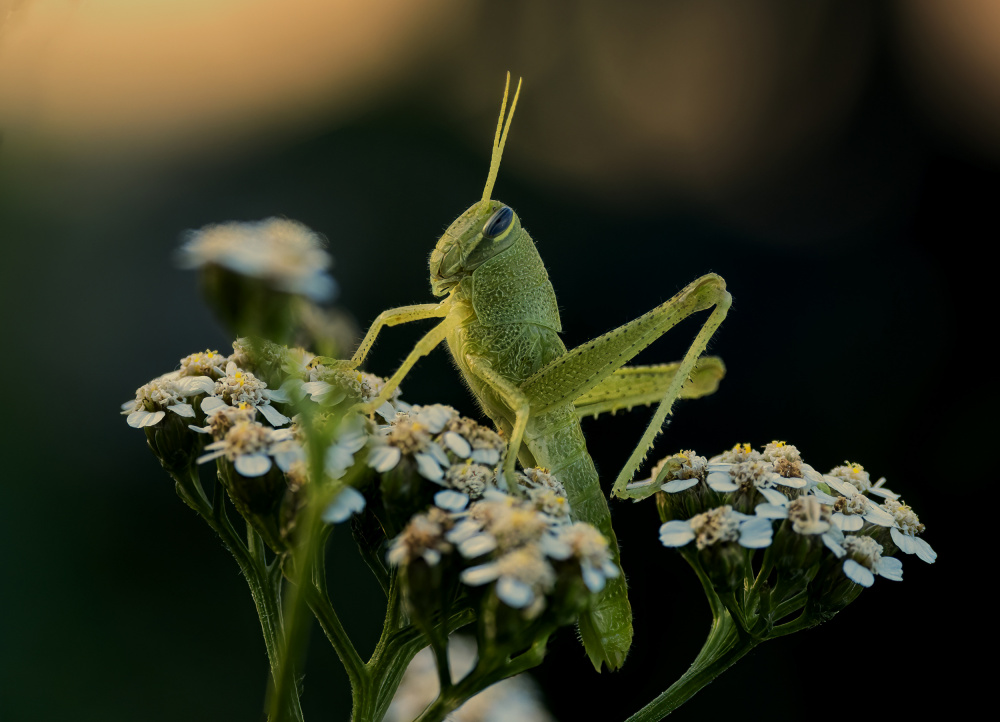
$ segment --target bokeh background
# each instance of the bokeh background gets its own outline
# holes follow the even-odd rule
[[[4,382],[0,495],[0,720],[254,720],[260,718],[267,665],[247,587],[219,543],[179,500],[139,434],[116,413],[137,387],[195,350],[226,349],[231,341],[199,300],[194,275],[174,269],[173,253],[182,231],[215,222],[287,215],[328,236],[341,289],[339,305],[363,329],[383,308],[430,300],[426,259],[439,233],[481,193],[505,70],[525,81],[495,195],[514,207],[538,244],[561,302],[566,342],[573,347],[648,310],[706,271],[726,277],[735,305],[710,349],[725,358],[730,372],[715,397],[682,404],[657,448],[660,456],[687,447],[709,456],[740,441],[788,440],[818,469],[858,460],[915,506],[941,559],[933,568],[907,557],[901,585],[881,579],[831,624],[762,646],[677,712],[678,721],[734,714],[779,720],[861,713],[906,717],[976,689],[965,675],[977,630],[990,499],[986,497],[996,400],[987,345],[997,326],[988,305],[1000,170],[1000,6],[988,0],[865,2],[861,0],[710,0],[470,3],[457,0],[285,0],[8,0],[0,3],[0,377]],[[612,506],[631,582],[637,637],[630,660],[619,674],[594,675],[570,629],[560,634],[536,676],[557,719],[623,719],[682,673],[704,639],[710,617],[693,574],[658,542],[655,507],[616,503]],[[341,533],[330,571],[334,598],[363,649],[372,647],[381,621],[380,595]],[[303,703],[308,719],[347,719],[347,680],[319,633],[313,635]],[[647,412],[585,423],[594,458],[610,483],[645,426]],[[443,402],[478,413],[442,349],[423,361],[403,389],[410,402]],[[368,370],[390,372],[423,329],[398,328],[384,334]],[[698,327],[687,322],[639,358],[648,362],[677,359]]]

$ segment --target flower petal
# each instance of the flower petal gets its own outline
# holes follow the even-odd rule
[[[769,547],[772,541],[773,531],[772,523],[770,519],[761,517],[757,517],[745,522],[740,526],[740,533],[739,544],[744,547],[753,549]]]
[[[668,547],[675,547],[684,546],[696,537],[688,521],[676,520],[672,520],[661,525],[659,532],[659,537],[662,544]]]
[[[661,487],[663,491],[670,493],[676,493],[691,488],[699,483],[699,478],[691,478],[689,479],[678,479],[665,483]]]
[[[894,581],[903,581],[902,561],[894,557],[882,557],[874,566],[874,571],[884,578]]]
[[[716,471],[708,474],[706,481],[710,488],[718,492],[729,492],[739,490],[739,485],[732,481],[731,476],[726,472]]]
[[[858,584],[865,587],[871,587],[874,582],[874,576],[872,572],[864,566],[852,559],[845,559],[843,566],[843,570],[846,576],[853,581]]]
[[[469,458],[472,452],[471,446],[468,441],[456,432],[449,431],[442,434],[442,440],[445,446],[458,456],[463,459]]]
[[[268,403],[261,404],[256,407],[270,424],[275,427],[281,426],[289,422],[290,418],[284,415]]]
[[[469,496],[461,492],[450,489],[445,489],[436,493],[434,497],[434,502],[436,506],[447,511],[457,512],[465,509],[469,502]]]
[[[333,524],[345,521],[354,513],[359,513],[364,510],[366,503],[364,496],[356,489],[350,486],[345,486],[324,511],[321,518],[324,522]]]
[[[271,469],[272,463],[271,458],[265,454],[256,453],[254,454],[246,454],[238,456],[233,462],[235,470],[241,475],[245,477],[258,477],[264,475]]]
[[[425,478],[433,482],[440,482],[443,478],[444,474],[437,460],[428,454],[422,453],[417,453],[414,458],[416,460],[418,472]]]
[[[394,446],[385,445],[372,448],[368,455],[367,462],[369,466],[379,473],[383,473],[395,468],[401,458],[401,453],[400,449]]]
[[[191,418],[195,417],[195,412],[193,408],[190,404],[184,403],[182,404],[175,404],[167,407],[168,410],[173,412],[182,417]]]
[[[535,595],[531,586],[521,581],[509,576],[503,576],[498,581],[496,587],[496,591],[498,598],[509,606],[514,608],[521,609],[531,604],[534,600]]]
[[[144,410],[137,410],[129,414],[126,419],[129,426],[136,428],[142,428],[155,425],[164,418],[166,412],[162,411],[151,412]]]
[[[465,540],[458,545],[458,550],[463,557],[470,559],[489,553],[497,548],[497,540],[490,533],[479,533]]]

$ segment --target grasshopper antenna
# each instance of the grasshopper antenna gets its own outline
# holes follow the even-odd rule
[[[504,94],[493,146],[490,168],[481,203],[487,203],[490,199],[497,176],[502,155],[507,138],[519,95],[522,79],[519,80],[511,106],[510,112],[504,126],[504,121],[510,81],[510,74],[508,70]]]

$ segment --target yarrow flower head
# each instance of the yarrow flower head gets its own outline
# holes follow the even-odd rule
[[[336,293],[336,284],[326,271],[333,264],[322,238],[302,224],[288,219],[271,218],[256,222],[235,222],[213,225],[189,233],[179,252],[180,262],[183,267],[196,268],[215,265],[238,274],[263,280],[275,289],[286,293],[302,295],[319,302],[331,300]]]
[[[202,401],[201,408],[206,414],[211,415],[223,408],[244,405],[250,406],[256,409],[275,427],[281,426],[288,423],[290,419],[271,405],[271,394],[267,388],[267,384],[248,371],[243,371],[235,362],[231,361],[227,363],[225,376],[216,381],[211,395]]]
[[[679,459],[694,455],[690,450],[668,458],[658,464],[660,478],[668,479],[656,497],[661,517],[660,538],[665,546],[685,548],[693,541],[695,550],[683,552],[691,563],[704,570],[719,595],[742,589],[747,594],[732,601],[749,607],[735,614],[754,623],[754,634],[767,635],[779,620],[770,618],[771,610],[780,610],[781,617],[804,607],[803,619],[815,624],[829,618],[855,598],[862,587],[871,586],[876,575],[900,582],[903,563],[889,554],[897,548],[932,563],[937,556],[928,543],[917,536],[925,530],[915,513],[884,487],[885,478],[873,485],[862,465],[848,462],[823,475],[804,462],[798,448],[784,442],[771,442],[759,453],[743,443],[709,460],[702,478],[685,480],[664,471],[669,463],[680,469]],[[740,549],[769,548],[759,568],[754,568],[746,552],[735,553]]]
[[[122,413],[127,415],[127,423],[134,428],[141,428],[159,424],[169,411],[181,417],[195,418],[195,410],[189,401],[197,396],[212,393],[215,387],[215,382],[207,376],[183,376],[181,371],[175,371],[162,375],[137,389],[135,399],[121,405]]]

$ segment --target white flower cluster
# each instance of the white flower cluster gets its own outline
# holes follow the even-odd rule
[[[393,543],[388,555],[389,562],[394,565],[409,564],[419,559],[432,566],[439,564],[443,556],[455,554],[462,568],[460,579],[466,585],[476,587],[494,583],[496,596],[508,606],[522,611],[526,619],[534,618],[546,608],[546,596],[553,592],[560,574],[576,574],[590,592],[596,593],[603,589],[608,579],[616,577],[619,572],[611,557],[607,539],[590,524],[570,521],[569,507],[563,487],[551,474],[539,469],[528,469],[519,481],[526,493],[525,498],[516,498],[491,485],[470,504],[469,494],[446,488],[435,495],[436,507],[415,516]]]
[[[333,264],[322,238],[302,224],[288,219],[272,218],[256,222],[234,222],[212,225],[189,233],[179,252],[180,266],[190,268],[198,268],[210,265],[218,266],[239,274],[263,280],[279,291],[295,294],[300,294],[319,302],[332,299],[336,291],[336,284],[326,271]]]
[[[267,383],[244,367],[250,363],[246,341],[238,340],[230,357],[223,356],[214,351],[195,353],[181,359],[179,369],[157,378],[137,390],[135,400],[122,404],[122,413],[128,415],[127,422],[135,428],[154,427],[162,422],[168,411],[193,421],[201,419],[203,425],[188,424],[189,430],[213,437],[196,461],[202,464],[223,457],[232,463],[237,473],[246,478],[263,477],[276,465],[284,474],[294,473],[303,480],[306,454],[301,428],[274,405],[290,403],[288,388],[303,388],[327,370],[317,364],[309,365],[313,355],[298,348],[289,352],[291,378],[278,390],[269,389]],[[354,455],[368,443],[371,426],[358,414],[348,414],[342,418],[325,455],[325,474],[332,479],[340,479],[354,463]],[[364,508],[364,496],[350,486],[343,488],[324,513],[323,518],[330,523],[340,522]],[[367,402],[382,389],[384,380],[369,374],[340,371],[340,376],[354,383],[357,398]],[[307,390],[296,399],[309,395],[314,401],[328,403],[328,398],[318,398]],[[256,421],[258,412],[269,425]]]
[[[823,475],[803,461],[797,447],[776,440],[758,452],[745,443],[707,461],[690,450],[664,459],[654,469],[651,478],[635,483],[635,487],[659,483],[669,509],[704,509],[688,519],[670,519],[660,527],[660,539],[665,546],[681,547],[695,540],[698,550],[717,544],[735,543],[747,548],[763,548],[772,545],[774,521],[786,520],[793,534],[821,539],[826,548],[842,561],[843,574],[859,585],[870,587],[876,574],[899,582],[902,578],[902,562],[886,553],[886,544],[933,564],[937,555],[926,541],[917,536],[925,529],[911,508],[901,503],[898,495],[884,487],[884,478],[873,484],[862,466],[848,462]]]
[[[419,474],[426,479],[456,493],[441,498],[450,499],[462,509],[471,500],[481,498],[487,489],[495,485],[495,469],[505,456],[506,444],[497,433],[465,417],[461,417],[455,409],[442,405],[409,407],[397,413],[387,424],[378,426],[370,442],[368,464],[378,473],[385,473],[397,468],[401,463],[414,466]]]

